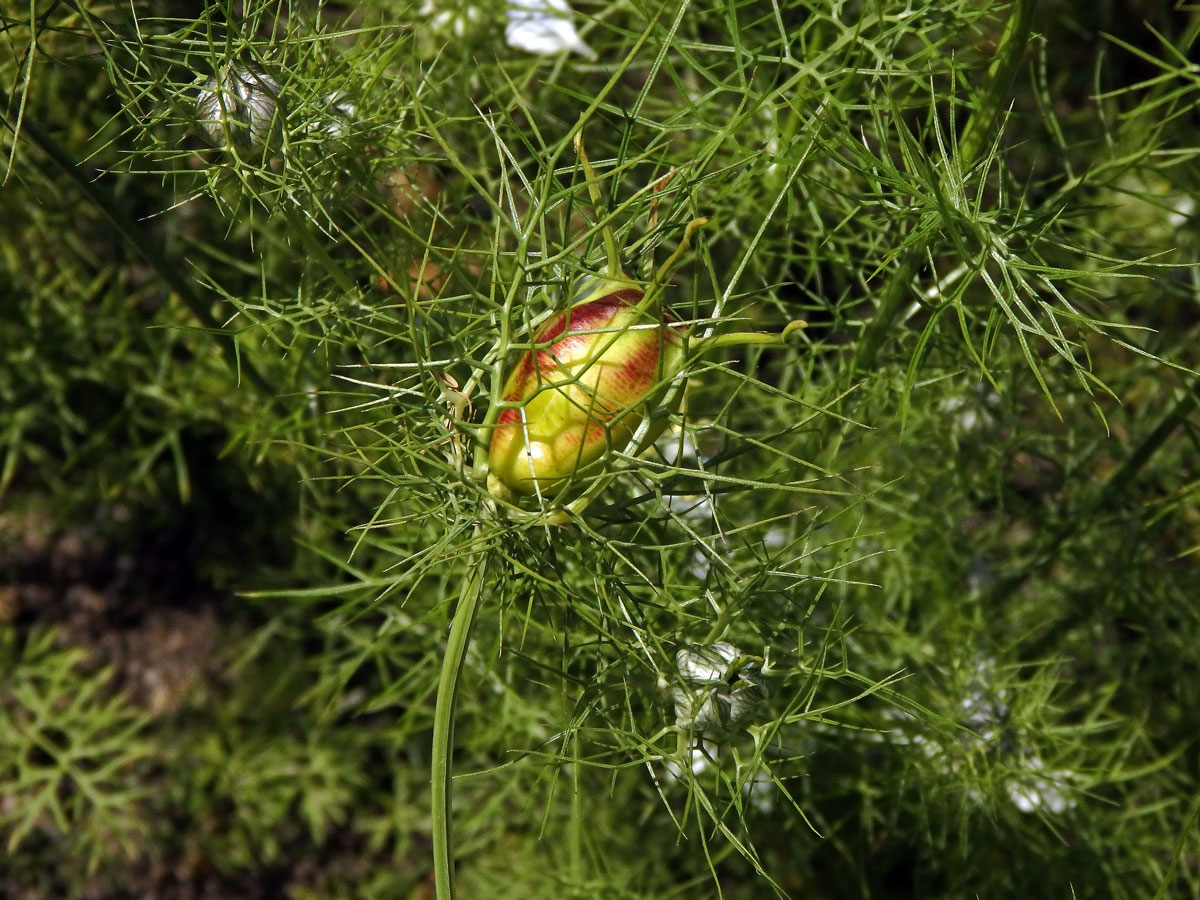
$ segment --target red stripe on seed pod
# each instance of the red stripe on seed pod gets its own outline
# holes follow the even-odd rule
[[[535,335],[534,342],[538,344],[548,343],[566,331],[569,325],[572,332],[597,330],[603,328],[622,306],[635,306],[644,296],[642,291],[634,289],[625,289],[608,294],[603,297],[566,310],[553,318]]]

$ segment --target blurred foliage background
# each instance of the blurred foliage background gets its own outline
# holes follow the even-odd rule
[[[448,627],[468,588],[479,603],[454,710],[453,848],[461,897],[1200,897],[1200,570],[1200,429],[1198,425],[1198,8],[1165,0],[575,1],[575,24],[591,53],[530,54],[505,42],[505,3],[29,0],[0,11],[0,897],[434,897],[431,733]],[[646,278],[697,216],[708,217],[667,296],[670,310],[699,329],[777,329],[799,317],[809,325],[787,348],[729,349],[694,363],[666,435],[567,527],[494,506],[470,466],[474,435],[523,336],[602,264],[601,227],[615,230],[629,274]],[[751,658],[764,696],[722,730],[676,714],[688,650],[718,640]],[[202,136],[196,101],[230,67],[268,74],[278,89],[265,147],[217,146]],[[579,132],[600,176],[604,204],[592,204],[571,142]],[[744,686],[732,669],[717,694]]]

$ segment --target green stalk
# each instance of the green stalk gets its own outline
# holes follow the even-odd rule
[[[1097,510],[1109,506],[1162,446],[1175,430],[1188,421],[1192,413],[1200,403],[1200,378],[1194,378],[1184,393],[1180,395],[1156,425],[1127,457],[1118,470],[1114,472],[1097,493],[1092,505]]]
[[[967,122],[958,145],[958,159],[964,172],[974,164],[985,142],[991,135],[1000,110],[1009,97],[1012,83],[1019,68],[1029,37],[1037,0],[1017,0],[1000,40],[995,59],[989,70],[989,82],[979,107]],[[923,246],[913,246],[907,250],[889,283],[879,309],[868,324],[855,352],[853,372],[864,373],[874,368],[878,352],[890,334],[909,294],[910,285],[929,248]]]
[[[1029,37],[1038,0],[1018,0],[1008,20],[998,45],[995,58],[988,74],[989,84],[979,107],[967,122],[959,142],[959,154],[964,171],[974,164],[984,144],[990,137],[1001,109],[1008,101],[1011,87],[1021,63]]]
[[[580,762],[581,750],[579,733],[577,729],[572,735],[571,742],[573,761],[571,768],[572,786],[571,809],[571,825],[569,833],[569,855],[571,874],[577,888],[582,884],[585,876],[583,828],[583,802],[581,780],[581,772],[582,766]]]
[[[457,606],[454,611],[439,680],[433,727],[431,773],[432,803],[432,836],[436,894],[437,900],[454,900],[454,881],[452,827],[452,774],[454,719],[458,683],[478,606],[487,559],[469,558]]]
[[[702,643],[706,644],[710,644],[722,638],[739,609],[735,604],[728,604],[720,612],[717,618],[713,623],[704,639]]]
[[[597,178],[584,149],[582,131],[578,131],[574,138],[574,144],[580,164],[583,169],[590,198],[596,215],[601,216],[604,205],[602,195]],[[607,274],[618,278],[621,274],[620,252],[613,231],[607,224],[600,229],[605,248],[607,265]]]
[[[893,329],[893,324],[897,318],[909,294],[912,281],[925,253],[925,247],[913,247],[906,252],[888,284],[879,308],[865,329],[856,349],[852,371],[856,373],[863,373],[873,368],[879,350]]]
[[[765,347],[784,346],[795,332],[807,326],[805,320],[794,320],[778,332],[733,332],[688,340],[688,357],[694,357],[721,348],[744,346],[761,346]]]

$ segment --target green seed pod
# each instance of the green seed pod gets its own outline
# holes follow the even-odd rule
[[[255,69],[239,65],[229,65],[204,84],[196,106],[199,132],[212,144],[219,147],[233,146],[242,151],[261,152],[281,130],[283,112],[280,100],[280,86],[272,77]]]
[[[502,400],[521,405],[502,410],[492,434],[489,455],[489,483],[495,493],[554,495],[577,472],[626,447],[649,409],[662,400],[668,380],[679,371],[683,357],[681,330],[656,308],[640,308],[644,292],[625,283],[604,279],[589,287],[582,299],[544,324],[532,338],[536,348],[523,353],[505,381]]]

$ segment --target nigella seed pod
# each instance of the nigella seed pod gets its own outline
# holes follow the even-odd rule
[[[221,147],[233,146],[240,150],[262,151],[281,128],[283,112],[280,101],[280,86],[272,77],[256,69],[239,65],[229,65],[206,82],[197,101],[197,124],[202,135],[213,145]]]
[[[586,287],[577,302],[542,325],[532,339],[535,347],[520,356],[504,384],[502,400],[518,405],[502,410],[492,433],[489,452],[489,484],[495,494],[550,495],[561,489],[575,473],[626,447],[649,409],[662,400],[669,379],[679,371],[683,356],[681,330],[655,306],[646,307],[643,292],[627,283],[602,279]]]
[[[676,655],[678,682],[671,689],[678,727],[698,732],[718,733],[729,730],[746,720],[767,693],[761,677],[761,666],[757,658],[748,656],[728,642],[716,642],[712,644],[681,648]]]

